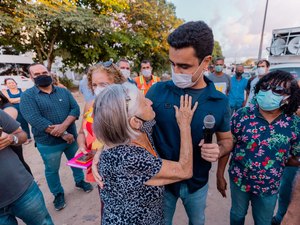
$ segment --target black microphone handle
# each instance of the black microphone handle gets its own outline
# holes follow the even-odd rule
[[[213,129],[205,128],[204,129],[203,133],[204,137],[204,143],[212,143],[213,133]]]

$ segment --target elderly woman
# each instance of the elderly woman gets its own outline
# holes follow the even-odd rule
[[[88,85],[91,90],[93,94],[98,94],[107,86],[113,84],[120,84],[126,82],[126,80],[117,67],[117,66],[110,61],[106,61],[108,62],[99,63],[89,68],[87,75]],[[82,125],[78,133],[77,141],[79,148],[78,152],[81,152],[85,154],[88,152],[85,150],[96,150],[102,147],[102,144],[98,141],[97,141],[92,128],[93,120],[93,107],[94,100],[85,104],[83,116]],[[95,180],[91,172],[91,169],[88,169],[87,173],[86,180],[90,182],[94,182]]]
[[[299,93],[299,87],[296,81],[291,74],[283,71],[275,71],[269,73],[259,80],[256,86],[255,93],[255,99],[256,103],[252,106],[243,108],[234,113],[232,119],[232,125],[231,129],[235,140],[235,145],[233,150],[229,168],[230,184],[232,204],[230,214],[230,225],[243,224],[247,213],[249,202],[251,202],[254,221],[256,225],[262,225],[271,224],[273,214],[283,171],[286,165],[299,166],[300,148],[300,120],[295,114],[300,102]]]
[[[163,224],[163,201],[164,185],[190,178],[192,175],[192,148],[191,129],[190,124],[198,103],[192,107],[192,98],[187,96],[181,97],[180,108],[175,106],[174,116],[176,115],[178,125],[181,135],[181,150],[178,162],[160,159],[156,151],[151,136],[151,131],[152,127],[155,123],[154,119],[155,114],[151,106],[152,102],[148,99],[133,85],[127,83],[120,85],[111,85],[101,92],[96,98],[94,106],[94,131],[98,139],[104,143],[104,149],[101,154],[98,169],[101,176],[104,182],[104,187],[100,192],[101,198],[104,203],[104,211],[102,219],[102,224]]]

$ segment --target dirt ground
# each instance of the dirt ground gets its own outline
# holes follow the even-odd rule
[[[66,208],[60,211],[55,211],[52,201],[53,201],[53,197],[49,190],[45,179],[43,162],[37,150],[32,143],[24,146],[24,158],[31,168],[35,179],[37,181],[45,199],[46,205],[53,220],[56,225],[92,225],[100,223],[100,204],[98,191],[94,183],[95,188],[92,192],[88,193],[75,189],[75,185],[72,176],[70,168],[66,164],[66,157],[62,157],[60,172],[61,181],[64,188],[66,201],[67,205]],[[225,199],[219,194],[216,188],[216,180],[215,178],[216,166],[215,162],[210,172],[209,188],[206,212],[206,225],[225,225],[229,224],[230,198],[230,194],[228,190],[227,192],[228,197]],[[183,206],[180,199],[177,204],[177,207],[174,218],[174,225],[185,225],[189,223]],[[73,94],[82,109],[83,109],[84,102],[82,96],[77,92],[73,92]],[[254,224],[251,214],[250,208],[245,225],[249,225]],[[81,117],[77,122],[77,127],[80,125]],[[24,224],[21,220],[19,224]]]

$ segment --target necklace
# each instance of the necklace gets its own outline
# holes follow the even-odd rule
[[[156,157],[157,157],[157,154],[153,148],[150,142],[148,137],[146,137],[146,143],[147,141],[146,145],[143,144],[136,140],[132,140],[131,143],[144,148],[145,149],[151,154]]]

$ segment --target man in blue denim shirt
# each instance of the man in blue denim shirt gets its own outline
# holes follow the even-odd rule
[[[40,64],[34,64],[29,67],[30,76],[35,81],[35,86],[24,92],[21,98],[20,107],[22,113],[24,117],[31,126],[37,148],[40,153],[45,165],[45,172],[47,183],[51,192],[55,196],[54,205],[56,210],[61,210],[66,206],[64,196],[64,191],[61,184],[59,176],[59,170],[62,152],[64,153],[69,160],[73,158],[78,148],[77,144],[75,140],[77,136],[75,121],[80,115],[80,110],[77,103],[69,91],[52,85],[52,78],[44,65]],[[74,178],[77,188],[83,189],[85,192],[89,192],[93,189],[92,186],[84,181],[84,175],[81,169],[72,168]]]
[[[242,76],[244,72],[244,66],[242,65],[237,65],[236,68],[235,77],[234,75],[231,79],[231,88],[229,92],[229,101],[231,110],[231,114],[232,113],[243,107],[245,104],[245,93],[247,85],[247,79],[243,77]]]
[[[175,117],[174,105],[180,106],[180,95],[188,94],[193,97],[193,105],[197,100],[199,105],[194,115],[191,125],[192,130],[193,152],[193,177],[186,181],[176,183],[171,185],[167,185],[166,189],[164,202],[165,206],[164,215],[166,224],[171,225],[178,198],[182,199],[186,211],[189,218],[189,223],[195,225],[203,225],[205,220],[204,214],[208,189],[208,176],[211,166],[211,162],[217,161],[218,158],[229,153],[232,147],[232,136],[230,130],[230,111],[227,97],[217,90],[212,82],[207,78],[203,76],[203,72],[207,69],[212,57],[213,43],[213,35],[211,29],[202,21],[189,22],[180,26],[172,33],[168,36],[168,43],[170,44],[169,57],[172,67],[172,81],[156,83],[151,87],[146,96],[153,102],[153,108],[156,114],[156,124],[153,131],[153,138],[160,157],[170,160],[179,160],[180,138],[180,134]],[[213,115],[216,121],[214,128],[217,137],[218,143],[209,143],[203,144],[203,121],[205,116],[210,114]]]

